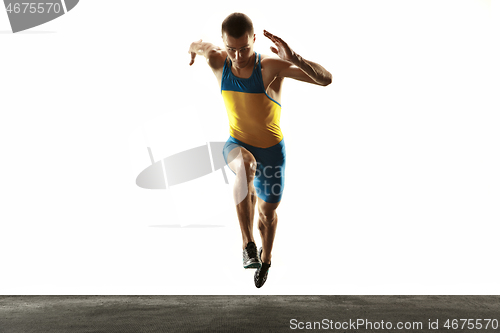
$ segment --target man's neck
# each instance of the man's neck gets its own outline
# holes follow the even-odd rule
[[[255,62],[255,57],[256,55],[254,51],[254,54],[250,58],[247,63],[244,67],[237,67],[233,65],[234,72],[237,74],[245,73],[249,71],[249,70],[253,70],[253,69]]]

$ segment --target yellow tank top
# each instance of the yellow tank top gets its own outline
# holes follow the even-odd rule
[[[283,139],[283,135],[281,131],[280,124],[281,105],[266,94],[262,78],[260,54],[255,53],[256,61],[252,74],[249,78],[239,78],[234,75],[231,70],[231,61],[225,61],[222,77],[221,86],[221,92],[228,115],[230,128],[230,135],[234,138],[252,146],[263,148],[267,148],[277,144]]]

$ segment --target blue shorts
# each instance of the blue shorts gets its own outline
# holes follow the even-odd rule
[[[284,188],[284,184],[286,157],[285,146],[284,139],[277,144],[268,148],[260,148],[249,145],[238,140],[230,136],[223,149],[223,154],[227,165],[228,163],[228,155],[231,150],[238,147],[242,147],[248,150],[254,157],[257,162],[257,167],[254,179],[254,187],[259,198],[269,203],[275,203],[280,202]]]

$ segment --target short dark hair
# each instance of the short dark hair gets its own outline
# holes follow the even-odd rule
[[[223,21],[222,26],[222,34],[226,33],[228,35],[234,38],[238,38],[242,37],[247,32],[249,36],[253,36],[254,32],[253,25],[251,19],[246,15],[242,13],[232,13]]]

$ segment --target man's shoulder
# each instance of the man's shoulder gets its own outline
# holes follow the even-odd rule
[[[261,64],[263,69],[265,68],[279,71],[284,68],[290,66],[290,63],[287,62],[278,57],[266,55],[261,55]]]
[[[267,55],[261,54],[261,61],[262,63],[266,63],[272,65],[280,65],[287,64],[288,62],[278,57],[270,55]]]
[[[271,63],[275,60],[280,58],[278,58],[273,56],[262,54],[260,54],[261,60],[261,62],[267,62]]]
[[[224,50],[220,48],[215,48],[210,51],[209,51],[207,59],[209,66],[214,70],[222,68],[227,57],[227,52]]]

